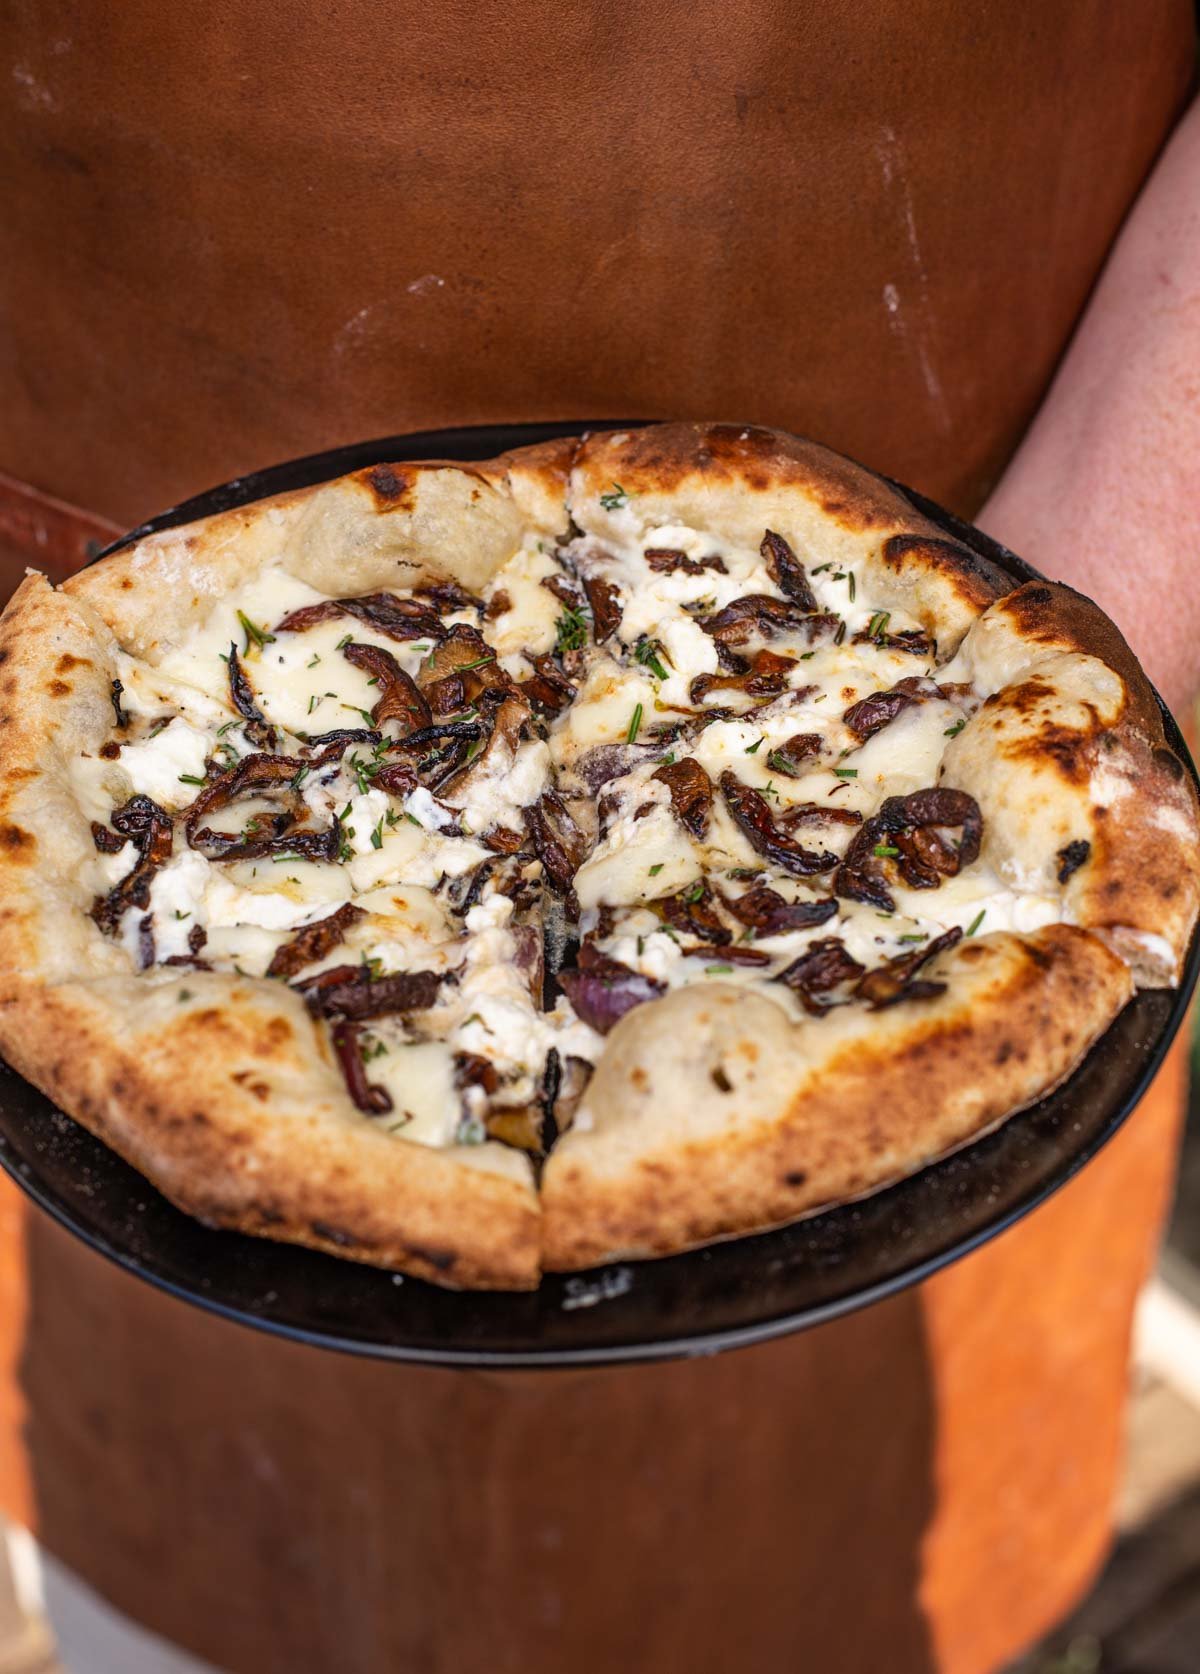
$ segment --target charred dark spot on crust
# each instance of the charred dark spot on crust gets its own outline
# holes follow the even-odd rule
[[[896,570],[902,570],[913,557],[941,571],[953,572],[969,585],[969,591],[976,602],[989,602],[1007,590],[1005,577],[996,567],[966,547],[951,541],[927,535],[899,534],[890,537],[884,544],[882,555],[884,563]]]
[[[46,690],[49,695],[57,697],[68,695],[72,692],[73,688],[70,683],[55,678],[47,684]]]
[[[99,753],[100,757],[107,760],[118,760],[122,749],[120,743],[114,740],[107,740],[100,748]]]
[[[1057,872],[1057,881],[1061,884],[1065,884],[1073,874],[1088,860],[1091,850],[1090,841],[1079,839],[1067,844],[1056,853],[1060,863]]]
[[[393,508],[409,495],[411,487],[409,479],[393,465],[381,464],[370,469],[366,476],[367,483],[377,500]]]
[[[15,825],[0,825],[0,848],[6,851],[11,859],[19,856],[23,859],[29,858],[36,847],[36,840],[32,834]]]
[[[56,664],[56,673],[63,674],[69,672],[74,668],[91,667],[90,659],[78,657],[70,653],[64,652],[59,658]]]
[[[1009,1061],[1013,1055],[1013,1044],[1011,1040],[1004,1040],[997,1045],[993,1057],[994,1063],[998,1066],[1003,1065]]]
[[[802,1186],[807,1182],[808,1176],[807,1171],[797,1169],[786,1172],[783,1177],[784,1184],[794,1188]]]

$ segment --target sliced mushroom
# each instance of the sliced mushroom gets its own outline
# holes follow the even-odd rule
[[[436,1003],[439,989],[449,973],[429,971],[410,971],[375,977],[367,965],[343,965],[329,968],[294,985],[313,1014],[325,1018],[339,1017],[359,1022],[374,1017],[428,1010]]]
[[[390,1112],[393,1107],[391,1098],[386,1089],[368,1082],[362,1051],[360,1026],[355,1022],[342,1018],[333,1025],[331,1032],[335,1053],[349,1094],[356,1107],[366,1114],[378,1116]]]
[[[397,721],[405,734],[429,726],[432,720],[430,707],[414,681],[386,648],[355,642],[343,647],[343,656],[355,667],[371,675],[381,688],[381,695],[371,710],[371,717],[376,726],[382,726],[385,721]]]
[[[243,719],[245,736],[259,750],[274,750],[277,739],[276,730],[266,719],[257,705],[252,686],[241,664],[235,645],[231,643],[227,661],[232,703]]]
[[[836,631],[841,618],[827,614],[812,614],[788,600],[781,600],[768,595],[756,594],[741,597],[713,615],[701,619],[699,624],[705,632],[728,647],[742,647],[755,638],[772,639],[784,633],[802,635],[809,644]]]
[[[323,601],[292,611],[277,624],[276,631],[302,631],[321,622],[349,615],[367,624],[385,636],[401,642],[427,639],[440,640],[447,632],[431,603],[417,598],[400,598],[391,593],[382,592],[360,597]]]
[[[722,920],[717,909],[717,897],[704,880],[699,880],[679,891],[650,903],[651,910],[660,914],[672,927],[709,944],[723,944],[732,941],[732,933]]]
[[[593,636],[596,644],[601,644],[613,635],[620,626],[622,615],[619,591],[613,583],[598,577],[589,577],[584,580],[584,588],[593,619]]]
[[[947,985],[941,981],[914,980],[918,971],[939,954],[956,944],[963,935],[961,928],[955,927],[932,940],[922,949],[891,959],[881,966],[868,971],[857,983],[854,990],[855,996],[864,1000],[872,1010],[879,1010],[903,1000],[932,998],[945,991]]]
[[[587,856],[587,840],[557,792],[548,791],[525,813],[535,850],[551,883],[562,893],[571,889],[576,872]]]
[[[780,534],[767,530],[759,548],[772,578],[785,596],[805,612],[816,613],[819,607],[808,580],[805,569],[789,544]]]
[[[112,826],[123,840],[132,840],[139,858],[132,870],[105,895],[95,897],[90,914],[101,930],[110,935],[116,934],[124,912],[132,906],[144,911],[149,905],[151,887],[155,873],[170,859],[173,846],[173,824],[170,816],[149,797],[140,794],[132,797],[110,816]]]
[[[366,916],[361,909],[348,902],[327,917],[299,929],[292,938],[277,949],[266,971],[268,977],[291,978],[308,966],[324,958],[343,942],[348,931]]]
[[[815,1015],[823,1014],[832,1002],[826,997],[839,987],[863,975],[864,967],[850,955],[839,938],[827,938],[813,943],[804,954],[779,974],[777,979],[794,992],[806,1010]]]
[[[670,792],[672,810],[685,829],[694,837],[701,840],[707,835],[713,798],[713,785],[707,773],[698,761],[690,757],[685,757],[672,763],[661,765],[651,776],[652,780],[664,783]]]
[[[567,707],[576,694],[576,688],[566,676],[554,655],[547,653],[530,657],[530,661],[535,671],[532,677],[520,683],[519,690],[534,707],[547,714],[557,714]]]
[[[834,879],[834,893],[891,911],[896,905],[887,882],[887,865],[893,861],[902,880],[913,888],[937,888],[943,876],[953,876],[978,857],[982,835],[982,818],[977,802],[967,793],[944,787],[934,787],[902,797],[887,798],[877,814],[867,821],[852,841]],[[957,830],[962,833],[956,843],[942,834]]]
[[[689,575],[700,576],[707,572],[728,574],[727,566],[721,556],[713,555],[697,560],[690,557],[680,550],[667,548],[646,548],[643,555],[648,566],[653,572],[666,574],[678,571]]]
[[[721,776],[720,787],[731,816],[756,851],[785,871],[798,876],[814,875],[837,866],[839,857],[829,852],[805,849],[777,827],[765,798],[727,769]]]
[[[760,935],[772,936],[815,927],[836,916],[838,910],[837,901],[832,898],[790,902],[765,883],[757,883],[737,897],[723,896],[724,905],[741,922],[751,927]]]
[[[820,733],[795,734],[771,749],[766,758],[768,768],[786,777],[795,778],[801,777],[807,770],[812,758],[820,754],[825,741]]]
[[[764,648],[754,654],[751,664],[741,672],[723,675],[706,674],[698,676],[691,681],[689,691],[693,702],[701,702],[712,692],[718,690],[738,691],[753,697],[777,696],[787,688],[788,677],[798,665],[796,659],[774,653]]]

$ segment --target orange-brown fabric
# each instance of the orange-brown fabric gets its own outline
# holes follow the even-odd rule
[[[1064,1611],[1091,1577],[1105,1549],[1119,1448],[1129,1316],[1165,1201],[1178,1122],[1184,1054],[1178,1049],[1136,1116],[1082,1176],[1002,1239],[904,1297],[808,1334],[712,1360],[619,1371],[488,1376],[377,1365],[276,1342],[187,1309],[105,1264],[0,1187],[0,1502],[123,1610],[237,1674],[371,1674],[394,1669],[505,1674],[647,1668],[658,1674],[726,1674],[734,1667],[834,1669],[841,1674],[988,1674]]]
[[[314,0],[133,0],[91,8],[63,0],[9,0],[0,17],[0,172],[6,184],[0,290],[0,470],[127,523],[202,487],[274,459],[399,428],[529,417],[723,417],[798,428],[958,506],[977,505],[1033,411],[1121,218],[1170,126],[1191,77],[1194,22],[1190,0],[1010,0],[988,7],[943,0],[563,0],[323,5]]]

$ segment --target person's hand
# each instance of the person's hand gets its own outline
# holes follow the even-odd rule
[[[1198,100],[1179,126],[1122,230],[1038,417],[976,523],[1046,573],[1090,595],[1116,620],[1169,704],[1180,712],[1200,686],[1200,106]]]

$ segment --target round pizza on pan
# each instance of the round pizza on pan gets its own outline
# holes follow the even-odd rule
[[[1200,902],[1200,831],[1190,778],[1165,744],[1154,694],[1117,630],[1091,602],[1061,586],[1013,581],[924,519],[898,490],[820,446],[759,428],[673,424],[544,444],[483,463],[383,466],[145,538],[57,588],[30,574],[0,622],[0,1046],[11,1063],[194,1216],[460,1286],[529,1288],[542,1272],[667,1253],[777,1225],[880,1188],[975,1138],[1064,1080],[1138,987],[1176,982]]]

